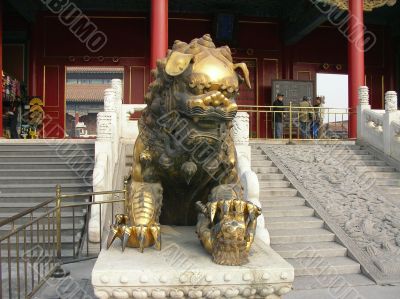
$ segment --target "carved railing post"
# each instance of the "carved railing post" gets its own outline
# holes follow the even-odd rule
[[[233,121],[233,126],[232,135],[235,145],[248,145],[249,143],[249,114],[246,112],[238,112],[236,116]]]
[[[396,91],[387,91],[385,95],[385,113],[383,119],[383,125],[384,147],[384,152],[388,155],[392,155],[392,144],[395,140],[392,128],[393,123],[400,120],[400,113],[397,109],[398,105],[398,100]]]
[[[119,134],[118,111],[118,105],[116,99],[116,93],[115,89],[111,88],[104,90],[104,112],[110,113],[111,117],[111,129],[112,151],[112,159],[113,163],[115,163],[117,158],[118,152]]]
[[[385,111],[388,112],[392,112],[397,111],[398,106],[398,102],[397,93],[394,91],[387,91],[385,95]]]
[[[96,192],[110,190],[113,188],[112,183],[112,174],[113,166],[116,160],[118,152],[118,134],[116,134],[117,121],[115,99],[115,90],[110,88],[104,91],[104,112],[99,112],[97,115],[97,138],[95,144],[95,166],[93,172],[93,190]],[[100,242],[100,230],[102,229],[99,222],[100,216],[99,205],[93,205],[91,213],[91,218],[89,222],[89,238],[90,242]],[[94,201],[102,201],[108,198],[102,195],[98,195],[94,197]],[[102,214],[106,214],[106,209],[102,209]],[[104,215],[101,216],[104,220]]]
[[[119,135],[121,135],[122,129],[122,122],[124,121],[124,117],[122,114],[122,102],[123,104],[122,95],[122,81],[119,79],[112,79],[111,84],[112,89],[114,90],[115,102],[115,109],[117,116],[118,130],[117,130]]]
[[[369,103],[369,90],[367,86],[360,86],[358,92],[359,99],[359,103],[357,109],[357,137],[360,141],[361,140],[365,139],[365,128],[366,124],[365,115],[364,111],[367,110],[371,109],[371,107]]]
[[[111,127],[112,121],[112,114],[108,112],[99,112],[97,115],[97,140],[100,141],[106,141],[111,142],[112,138],[112,131]]]

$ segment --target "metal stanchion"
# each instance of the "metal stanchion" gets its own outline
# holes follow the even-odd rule
[[[57,256],[58,264],[55,270],[52,275],[52,277],[56,278],[60,278],[68,276],[70,272],[63,269],[62,267],[62,263],[61,258],[62,258],[61,247],[61,186],[57,184],[56,189],[56,221],[57,231],[56,236]],[[75,246],[75,244],[72,245]]]

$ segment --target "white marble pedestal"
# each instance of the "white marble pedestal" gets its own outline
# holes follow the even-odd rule
[[[175,227],[163,226],[162,231],[162,251],[157,251],[153,248],[147,248],[143,254],[136,249],[128,248],[122,253],[120,244],[117,240],[109,250],[102,250],[92,272],[92,283],[97,297],[102,299],[115,298],[135,298],[139,299],[150,298],[260,298],[276,299],[290,291],[294,277],[293,267],[262,242],[257,239],[254,243],[249,258],[250,262],[243,266],[223,266],[212,263],[211,257],[201,246],[196,236],[194,227]]]

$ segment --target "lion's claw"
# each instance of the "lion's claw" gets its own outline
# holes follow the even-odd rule
[[[127,246],[139,248],[142,253],[145,248],[154,245],[157,250],[161,250],[161,237],[160,226],[157,222],[148,226],[146,225],[142,225],[128,226],[128,216],[121,214],[115,216],[116,220],[116,224],[111,225],[111,229],[108,237],[107,244],[107,250],[112,244],[116,238],[120,239],[122,243],[122,251],[124,251]]]

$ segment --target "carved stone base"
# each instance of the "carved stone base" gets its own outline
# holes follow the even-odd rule
[[[92,272],[92,283],[97,297],[101,299],[120,298],[214,298],[261,298],[276,299],[289,292],[291,289],[294,278],[294,269],[276,253],[262,242],[256,239],[250,252],[249,263],[243,266],[222,266],[213,263],[210,255],[205,252],[197,238],[194,227],[176,227],[162,226],[162,251],[157,251],[153,248],[147,248],[143,254],[133,248],[128,248],[122,253],[120,244],[116,241],[109,250],[102,250]]]

